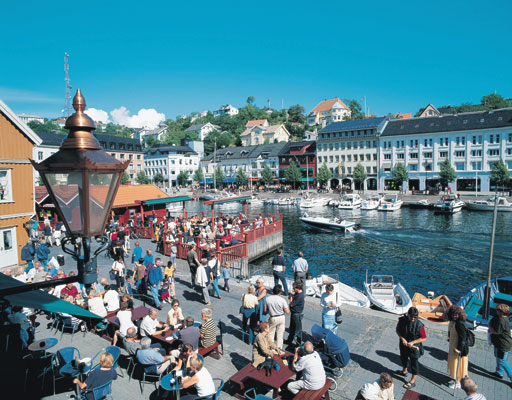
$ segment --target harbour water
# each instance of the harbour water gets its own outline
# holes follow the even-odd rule
[[[375,211],[347,210],[325,207],[306,210],[309,215],[326,217],[339,216],[362,224],[362,230],[348,234],[316,231],[305,227],[299,218],[304,212],[295,206],[265,206],[251,207],[250,214],[269,214],[282,213],[284,220],[284,246],[285,256],[290,266],[298,251],[303,251],[313,275],[322,273],[337,274],[344,283],[362,289],[366,269],[371,274],[389,274],[401,281],[411,296],[417,291],[424,293],[431,290],[438,294],[447,294],[454,302],[487,277],[492,219],[492,213],[463,211],[454,215],[434,215],[433,210],[404,209],[388,213]],[[493,277],[512,275],[512,213],[498,213],[493,264]],[[251,263],[251,271],[270,271],[271,255]],[[241,205],[233,204],[217,209],[226,213],[236,213],[242,210]],[[198,201],[186,206],[191,211],[208,211]]]

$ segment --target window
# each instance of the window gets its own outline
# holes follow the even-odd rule
[[[462,162],[459,162],[455,163],[455,169],[458,171],[463,171],[465,168],[465,164]]]
[[[506,154],[510,156],[511,154],[512,156],[512,148],[507,148],[506,150]]]
[[[500,153],[499,149],[489,149],[489,156],[499,156],[500,154]]]
[[[347,148],[349,151],[352,147],[351,142],[347,142]]]
[[[508,142],[511,143],[512,143],[512,133],[509,133],[508,136]]]
[[[333,162],[333,156],[331,156],[333,155],[329,156],[329,161],[332,162]]]
[[[417,171],[418,169],[418,165],[416,164],[410,164],[409,166],[409,170],[412,171]]]
[[[44,152],[40,151],[38,153],[38,159],[39,161],[43,160],[43,153]]]
[[[347,155],[347,161],[351,161],[351,155]]]
[[[141,159],[141,155],[137,155],[137,160],[140,160]]]
[[[350,167],[347,168],[348,174],[351,174],[352,172],[352,168]]]
[[[424,146],[427,147],[428,147],[428,139],[425,138],[424,141]]]
[[[344,162],[345,162],[345,155],[342,155],[341,157],[341,161]]]
[[[439,157],[442,158],[446,158],[448,156],[448,152],[446,151],[440,151],[439,153]]]
[[[512,161],[507,161],[507,168],[510,170],[512,170]]]
[[[472,162],[471,164],[472,170],[477,171],[481,170],[481,163],[480,161],[478,162]]]
[[[465,145],[466,141],[466,138],[465,137],[461,137],[461,144],[464,145]]]
[[[376,161],[377,159],[377,155],[375,152],[373,155],[373,160]]]
[[[384,154],[384,160],[391,160],[391,154]]]
[[[464,157],[465,157],[465,151],[455,151],[455,157],[459,158]]]
[[[460,145],[460,137],[456,137],[456,144],[457,146]]]
[[[336,155],[335,157],[335,161],[338,162],[339,162],[339,155]]]
[[[120,154],[120,159],[124,159],[125,158],[125,154],[123,153]]]
[[[387,142],[384,142],[383,147],[385,149],[387,149]]]
[[[369,161],[371,160],[371,154],[366,154],[366,160]]]
[[[137,164],[137,170],[141,170],[141,164]]]
[[[471,152],[471,156],[476,157],[481,157],[482,155],[482,150],[472,150]]]
[[[404,159],[404,153],[398,153],[397,155],[397,159],[402,160]]]
[[[424,152],[423,155],[423,157],[427,159],[431,159],[432,157],[432,152]]]
[[[358,156],[359,155],[355,154],[354,154],[353,158],[354,156],[354,161],[357,161],[358,160]]]
[[[11,171],[11,169],[0,169],[0,202],[4,202],[13,201],[12,194]]]
[[[490,138],[489,143],[493,144],[494,142],[494,135],[490,135]]]
[[[414,159],[418,159],[418,153],[409,153],[409,158]]]
[[[367,173],[371,173],[371,167],[367,166],[366,169]]]

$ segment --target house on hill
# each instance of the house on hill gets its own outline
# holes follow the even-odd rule
[[[259,126],[268,127],[269,125],[268,120],[266,119],[261,119],[259,120],[249,120],[246,124],[246,128],[250,128],[255,126]]]
[[[351,117],[351,111],[349,107],[345,105],[343,101],[338,98],[333,98],[335,99],[325,100],[319,103],[307,116],[307,121],[308,125],[320,125],[324,127],[332,122],[338,122],[344,120],[345,117]]]
[[[290,134],[286,128],[282,123],[278,125],[264,126],[256,126],[248,127],[241,135],[242,145],[245,146],[265,144],[269,144],[281,142],[286,142],[290,140]]]
[[[221,129],[220,126],[207,122],[208,123],[196,124],[191,126],[184,131],[187,132],[197,132],[199,140],[202,141],[212,132],[214,131],[218,131]]]

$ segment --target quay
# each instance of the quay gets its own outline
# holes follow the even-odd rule
[[[347,341],[351,355],[351,360],[342,377],[338,378],[338,389],[331,395],[331,399],[354,399],[359,389],[367,382],[375,380],[381,372],[390,372],[394,378],[396,399],[401,399],[405,391],[402,387],[404,380],[392,373],[401,367],[395,330],[397,316],[374,310],[343,306],[343,321],[337,334]],[[246,292],[247,283],[230,279],[231,293],[222,292],[222,299],[212,298],[213,319],[217,322],[222,321],[224,354],[219,361],[206,356],[206,366],[213,376],[227,381],[232,375],[251,361],[251,347],[241,340],[241,317],[239,310],[242,295]],[[420,375],[414,390],[436,399],[462,399],[466,396],[459,388],[452,397],[453,391],[448,388],[447,359],[447,326],[426,322],[425,326],[428,338],[425,344],[425,354],[421,359]],[[512,398],[512,390],[506,383],[496,380],[490,373],[495,367],[493,348],[487,344],[486,336],[477,332],[476,345],[469,350],[469,373],[488,400]],[[199,292],[190,288],[189,282],[190,276],[187,263],[179,259],[176,277],[176,294],[185,315],[191,315],[196,320],[200,319],[200,311],[203,307]],[[120,363],[125,377],[118,377],[112,386],[114,399],[157,399],[157,393],[152,385],[147,385],[142,396],[137,378],[129,380],[125,370],[126,364]],[[71,335],[65,334],[53,351],[66,346],[76,346],[80,350],[82,357],[91,357],[110,343],[95,334],[78,332],[71,343]],[[303,323],[304,331],[309,334],[314,323],[321,323],[319,298],[307,297]],[[100,255],[98,259],[99,277],[107,277],[112,261]],[[47,321],[39,316],[38,339],[51,336],[46,326]],[[47,385],[40,398],[63,400],[69,398],[69,392],[59,393],[55,396],[49,394]],[[226,384],[220,399],[234,399],[235,392]],[[75,262],[66,254],[64,271],[75,270]],[[143,249],[156,250],[155,244],[148,240],[140,240]],[[159,320],[165,320],[171,305],[164,303],[164,309],[159,312]],[[61,254],[61,249],[52,247],[52,255]],[[166,262],[167,258],[154,252]],[[135,300],[136,306],[142,304],[140,300]]]

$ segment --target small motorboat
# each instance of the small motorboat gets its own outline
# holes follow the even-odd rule
[[[249,202],[252,206],[259,205],[263,204],[263,200],[254,195],[252,195],[250,200]]]
[[[281,206],[285,206],[294,205],[295,203],[295,199],[291,198],[282,198],[278,200],[278,205]]]
[[[387,195],[382,199],[379,208],[378,206],[378,211],[395,211],[400,209],[403,203],[403,202],[396,194],[394,195]]]
[[[476,211],[494,211],[494,206],[495,200],[494,198],[490,198],[486,200],[482,200],[470,201],[465,204],[469,210]],[[503,197],[498,197],[497,204],[497,212],[512,212],[512,203],[510,203]]]
[[[367,199],[361,202],[361,210],[375,210],[379,207],[381,199],[381,195],[374,195],[376,196],[371,196]]]
[[[339,201],[337,200],[330,200],[328,203],[329,206],[337,207],[339,205]]]
[[[429,201],[425,199],[422,200],[409,202],[405,204],[410,208],[421,209],[427,209],[432,207],[431,203],[429,203]]]
[[[426,320],[442,324],[446,324],[450,321],[444,319],[447,311],[452,304],[450,300],[445,294],[434,298],[434,293],[429,291],[427,297],[420,293],[415,293],[412,300],[412,305],[418,309],[420,319]]]
[[[361,201],[362,203],[361,197],[357,194],[345,194],[341,200],[338,205],[338,208],[343,209],[356,209],[361,207]]]
[[[354,231],[360,228],[355,222],[351,222],[344,219],[340,217],[331,218],[317,217],[309,217],[307,213],[305,213],[304,216],[299,218],[302,222],[311,227],[319,229],[329,230],[350,231]]]
[[[475,287],[458,301],[457,305],[461,307],[465,310],[467,321],[473,323],[477,330],[487,330],[490,318],[496,314],[496,306],[499,304],[512,304],[512,276],[497,278],[491,281],[490,288],[490,293],[489,318],[484,318],[484,302],[487,283],[486,281]]]
[[[323,207],[325,204],[325,200],[321,198],[308,198],[301,201],[300,206],[302,208],[308,208]]]
[[[403,286],[399,283],[395,283],[392,275],[372,275],[371,279],[368,283],[368,274],[364,283],[365,291],[372,304],[381,310],[400,315],[405,314],[412,305],[412,302],[410,296]]]
[[[371,304],[369,299],[362,291],[352,287],[340,281],[338,275],[326,275],[324,274],[319,277],[314,279],[317,279],[318,284],[321,289],[319,294],[316,295],[319,297],[325,292],[325,286],[329,283],[333,284],[334,288],[334,292],[337,295],[339,303],[349,305],[365,308],[369,308]]]
[[[434,206],[435,213],[444,214],[453,214],[461,211],[465,203],[455,194],[449,194],[443,196],[438,200]]]
[[[253,274],[252,277],[247,280],[250,284],[255,285],[258,279],[262,279],[264,287],[268,290],[271,290],[275,285],[275,283],[273,275],[266,273],[262,273],[258,271]],[[306,279],[306,288],[304,293],[309,296],[317,296],[320,290],[318,286],[318,278],[311,278]],[[286,278],[286,282],[288,287],[288,290],[291,291],[293,286],[294,278]]]

